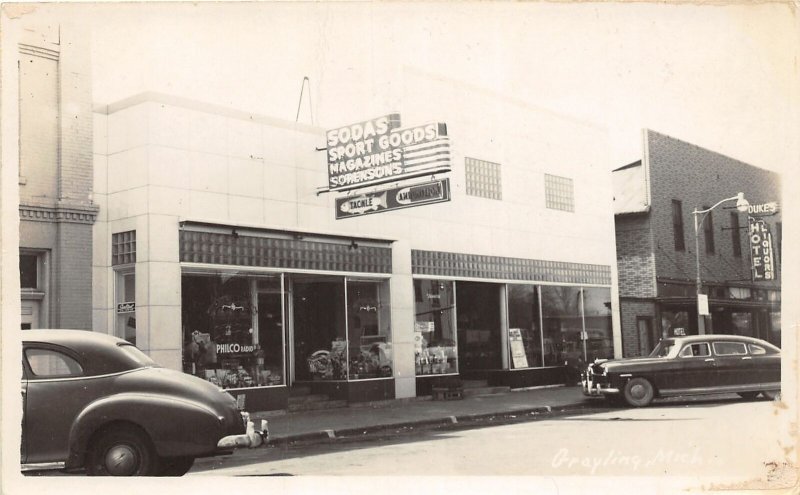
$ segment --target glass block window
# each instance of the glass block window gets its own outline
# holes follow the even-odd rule
[[[552,209],[574,212],[574,192],[573,179],[545,174],[545,191],[546,207]]]
[[[112,234],[112,265],[116,265],[127,264],[136,262],[136,230]]]
[[[498,200],[502,200],[502,188],[500,164],[467,157],[465,159],[465,166],[466,192],[468,195]]]

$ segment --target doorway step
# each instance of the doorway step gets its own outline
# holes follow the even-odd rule
[[[463,394],[465,397],[470,396],[479,396],[506,393],[510,392],[510,387],[506,386],[488,386],[488,380],[462,380]]]
[[[288,411],[293,412],[302,411],[321,410],[347,407],[348,403],[344,400],[332,400],[328,395],[320,394],[312,394],[310,387],[305,387],[301,386],[290,389],[290,395],[288,399]]]

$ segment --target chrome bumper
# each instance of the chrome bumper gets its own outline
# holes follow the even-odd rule
[[[582,389],[583,394],[587,396],[597,397],[609,394],[617,394],[621,391],[619,389],[610,387],[608,384],[599,383],[594,380],[594,376],[592,372],[587,370],[586,372],[583,372],[581,377]]]
[[[265,419],[260,421],[260,429],[256,430],[254,423],[249,418],[249,414],[245,412],[241,412],[246,431],[245,434],[229,435],[219,440],[217,448],[221,450],[227,450],[239,448],[254,448],[267,444],[269,438],[268,423]]]

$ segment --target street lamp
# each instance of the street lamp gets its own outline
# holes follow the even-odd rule
[[[696,264],[696,281],[697,307],[698,334],[705,334],[705,320],[703,316],[700,312],[700,298],[702,287],[700,267],[699,242],[699,229],[706,217],[714,208],[725,202],[736,200],[736,207],[738,211],[743,213],[748,211],[749,203],[744,197],[744,193],[740,192],[736,196],[724,199],[718,202],[709,208],[702,210],[695,209],[692,213],[694,218],[695,244]],[[697,215],[702,215],[699,220]]]

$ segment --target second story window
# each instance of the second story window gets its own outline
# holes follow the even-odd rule
[[[712,212],[709,211],[704,221],[703,227],[705,243],[706,253],[711,254],[715,253],[714,233],[713,226],[713,221]],[[707,206],[703,206],[703,210],[707,210],[711,207]]]
[[[733,248],[733,252],[734,256],[738,257],[742,256],[741,244],[741,240],[739,218],[739,212],[730,212],[731,227],[731,239]]]
[[[466,192],[468,195],[498,200],[502,200],[502,189],[500,164],[468,157],[465,157],[465,166]]]
[[[674,241],[674,247],[676,251],[685,251],[683,218],[682,211],[682,203],[678,200],[672,200],[672,217]]]
[[[545,191],[546,207],[552,209],[574,212],[574,187],[572,178],[568,178],[545,174]]]

